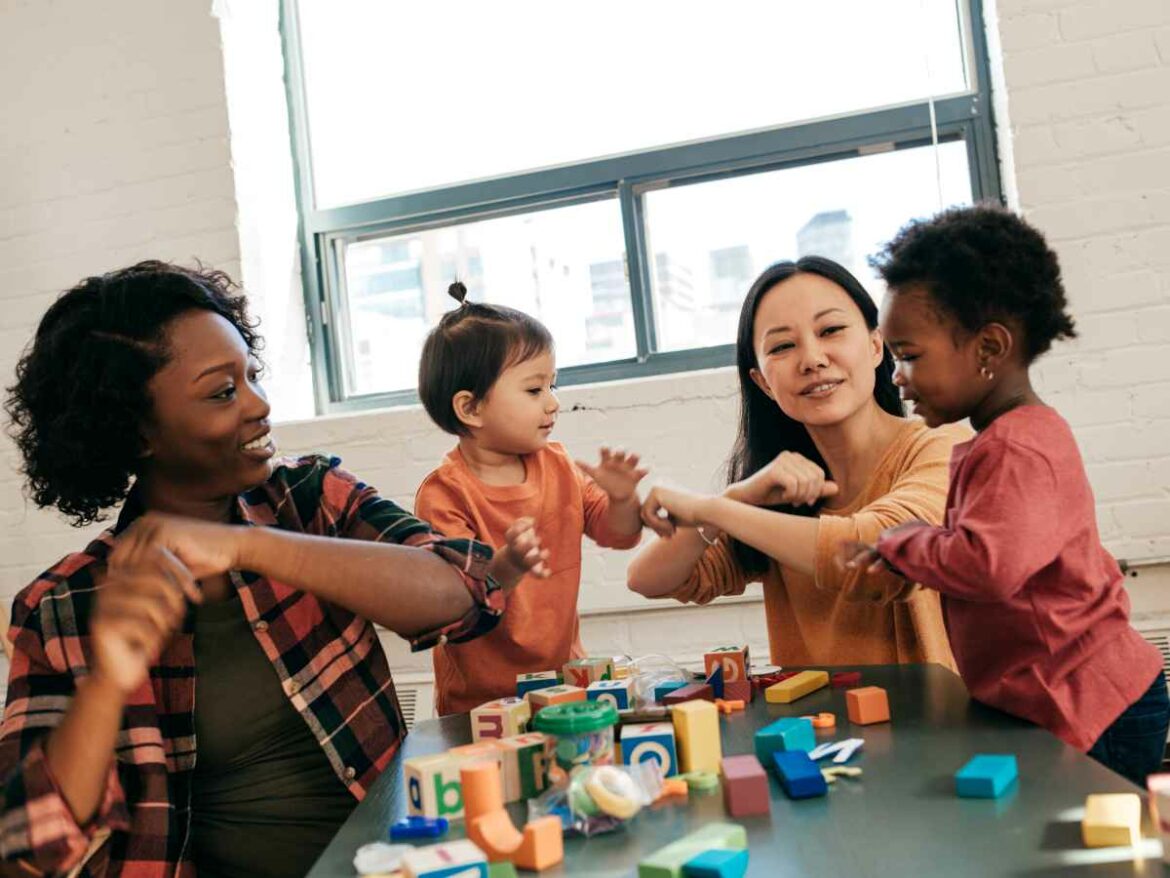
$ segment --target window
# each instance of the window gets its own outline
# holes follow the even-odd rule
[[[717,7],[692,2],[571,5],[518,0],[505,8],[466,0],[392,5],[343,0],[283,0],[282,17],[297,164],[305,277],[318,405],[325,412],[412,400],[422,337],[453,303],[445,294],[451,280],[463,280],[472,298],[510,305],[538,315],[557,339],[559,381],[565,384],[729,364],[739,306],[752,279],[770,262],[814,252],[839,260],[874,289],[865,258],[910,218],[998,194],[983,40],[980,0],[847,0],[761,4],[732,0]]]

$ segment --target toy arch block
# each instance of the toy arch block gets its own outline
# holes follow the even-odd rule
[[[470,722],[473,741],[478,742],[485,739],[500,739],[521,734],[527,731],[527,727],[532,715],[532,705],[527,699],[515,697],[490,701],[472,710],[470,714]]]
[[[674,728],[671,722],[653,722],[621,726],[621,765],[637,765],[647,761],[654,761],[659,764],[664,777],[677,775],[679,766]]]
[[[766,701],[770,703],[790,703],[828,685],[829,679],[828,673],[822,670],[810,670],[797,673],[792,676],[770,685],[765,691]]]
[[[498,764],[491,762],[476,762],[461,768],[461,781],[464,789],[467,837],[494,862],[507,860],[524,870],[539,871],[563,861],[563,829],[559,817],[551,815],[528,822],[522,832],[517,830],[504,807],[501,775]]]
[[[770,814],[770,790],[767,776],[760,762],[754,755],[746,754],[734,756],[724,757],[722,762],[724,803],[728,814],[734,817]]]
[[[847,710],[850,721],[856,724],[865,725],[890,721],[890,709],[886,690],[880,687],[870,686],[847,690],[846,694]]]

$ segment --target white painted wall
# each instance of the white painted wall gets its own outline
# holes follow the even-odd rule
[[[202,261],[240,273],[242,238],[244,279],[275,337],[279,416],[300,416],[308,388],[287,378],[304,367],[297,349],[294,251],[291,245],[283,111],[271,106],[280,93],[273,7],[218,0],[223,42],[209,0],[109,0],[105,2],[10,0],[0,10],[0,70],[7,85],[0,182],[0,374],[8,376],[38,317],[57,292],[84,276],[148,256]],[[1156,0],[988,0],[1005,182],[1012,202],[1045,230],[1060,253],[1083,339],[1051,353],[1040,368],[1040,387],[1074,424],[1098,495],[1102,532],[1119,557],[1155,561],[1170,558],[1170,192],[1170,4]],[[698,487],[712,483],[729,446],[735,419],[735,378],[723,370],[565,390],[557,437],[577,454],[589,454],[601,441],[624,444],[645,454],[660,476]],[[707,611],[648,603],[640,613],[624,610],[624,554],[587,551],[584,572],[585,640],[595,652],[664,652],[687,657],[713,642],[744,641],[766,655],[759,596]],[[330,450],[387,495],[408,504],[419,480],[452,444],[415,408],[357,416],[287,422],[277,430],[284,450]],[[86,540],[53,516],[28,509],[22,501],[12,445],[4,441],[0,455],[0,594],[7,599],[43,568]],[[1130,586],[1139,612],[1153,616],[1166,608],[1167,567],[1142,567]],[[394,646],[391,660],[399,671],[425,668],[428,661]],[[225,97],[224,64],[232,77],[261,74]],[[229,111],[235,140],[228,155]]]

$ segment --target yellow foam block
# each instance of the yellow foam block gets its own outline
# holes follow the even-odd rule
[[[713,703],[703,700],[694,700],[671,706],[671,711],[678,753],[679,764],[683,772],[700,771],[720,773],[722,758],[718,711]]]
[[[770,703],[790,703],[828,685],[829,681],[829,674],[822,670],[815,670],[802,672],[769,686],[765,691],[766,701]]]
[[[1086,798],[1082,829],[1084,844],[1089,847],[1132,846],[1140,843],[1141,801],[1136,793],[1092,794]]]

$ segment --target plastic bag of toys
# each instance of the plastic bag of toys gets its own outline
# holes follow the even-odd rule
[[[584,767],[572,773],[567,786],[555,787],[528,802],[528,821],[551,814],[559,816],[566,831],[574,831],[586,837],[615,830],[633,819],[642,808],[656,800],[662,787],[663,779],[658,763],[652,760],[633,766],[604,765]]]

